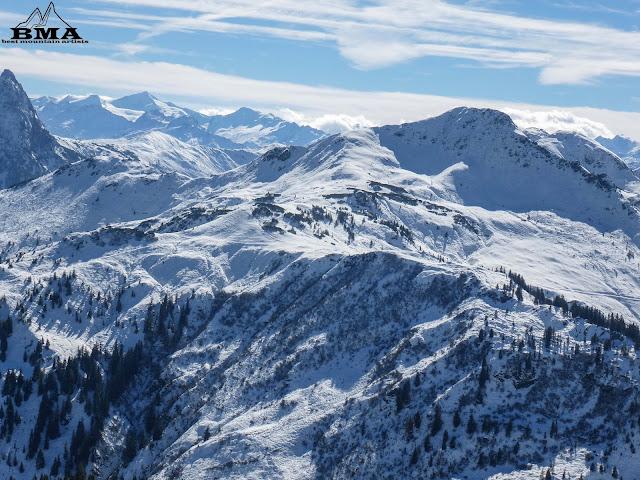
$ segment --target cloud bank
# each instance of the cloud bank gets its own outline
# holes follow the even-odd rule
[[[542,129],[550,133],[555,133],[559,131],[570,131],[577,132],[589,138],[594,138],[601,136],[610,138],[616,135],[607,126],[600,122],[594,121],[577,115],[569,111],[556,110],[546,111],[537,111],[521,110],[513,108],[503,108],[504,112],[510,115],[516,124],[523,128],[533,127]]]

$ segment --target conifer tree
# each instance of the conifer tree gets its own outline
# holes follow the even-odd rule
[[[56,456],[52,464],[50,471],[50,475],[53,477],[58,476],[61,464],[60,456]]]
[[[42,449],[40,449],[37,454],[36,458],[36,462],[35,465],[37,470],[44,468],[45,464],[45,460],[44,455]]]
[[[434,417],[431,424],[431,436],[436,435],[443,426],[442,413],[440,405],[436,404],[434,411]]]
[[[415,447],[410,460],[411,465],[415,465],[418,461],[419,459],[419,451],[417,447]]]
[[[466,430],[469,435],[473,435],[476,432],[477,428],[477,424],[474,418],[473,413],[471,413],[468,420]]]
[[[461,423],[461,419],[459,410],[456,410],[454,414],[453,420],[453,424],[454,428],[457,428]]]

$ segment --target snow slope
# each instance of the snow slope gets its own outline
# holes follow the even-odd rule
[[[257,155],[249,150],[223,149],[191,143],[182,142],[174,136],[160,131],[152,131],[147,133],[133,134],[119,139],[87,141],[67,141],[68,146],[86,156],[90,156],[114,151],[128,156],[137,158],[139,162],[154,168],[158,172],[183,174],[192,178],[205,177],[235,168],[254,159]]]

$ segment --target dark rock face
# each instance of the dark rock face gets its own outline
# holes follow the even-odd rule
[[[0,118],[0,188],[6,188],[26,180],[32,179],[54,170],[71,160],[75,159],[75,154],[61,146],[47,130],[37,116],[35,110],[24,90],[11,71],[5,70],[0,76],[0,110],[2,114]]]

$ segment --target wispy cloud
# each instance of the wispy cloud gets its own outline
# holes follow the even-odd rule
[[[121,54],[131,56],[136,55],[143,52],[148,51],[150,47],[149,46],[136,43],[123,43],[118,45],[119,51],[120,49]]]
[[[12,26],[24,20],[24,16],[10,12],[0,11],[0,21],[3,25],[6,24]]]
[[[231,106],[247,105],[278,112],[292,119],[333,131],[360,126],[379,125],[424,119],[461,105],[508,109],[523,126],[561,126],[563,121],[568,128],[592,135],[615,132],[640,140],[640,113],[625,112],[579,107],[569,109],[476,99],[391,92],[367,92],[303,85],[294,83],[265,81],[211,72],[190,66],[160,62],[137,62],[94,56],[36,50],[28,51],[17,48],[2,48],[0,52],[0,64],[12,69],[19,77],[24,76],[88,88],[94,91],[102,89],[114,94],[123,94],[149,90],[168,99],[190,99],[193,107],[215,106],[222,110]],[[547,112],[559,110],[569,112],[574,117],[554,118],[536,115],[530,112]]]
[[[600,12],[628,16],[636,15],[638,12],[631,9],[616,8],[600,3],[592,3],[567,1],[569,2],[556,2],[552,3],[553,7],[575,10],[579,10],[593,12]]]
[[[183,14],[158,18],[135,13],[98,10],[92,12],[92,18],[116,18],[121,14],[123,21],[145,21],[140,33],[140,40],[175,31],[208,31],[262,35],[301,41],[325,42],[336,47],[342,55],[360,69],[381,68],[420,57],[435,56],[476,61],[487,67],[500,68],[523,67],[540,69],[540,81],[544,84],[581,84],[605,75],[640,76],[640,33],[595,25],[538,19],[506,14],[490,10],[491,3],[456,5],[439,0],[380,0],[374,3],[349,0],[321,0],[313,2],[302,2],[291,0],[272,0],[268,5],[244,0],[221,0],[214,2],[199,0],[97,0],[103,3],[121,6],[172,9]]]

